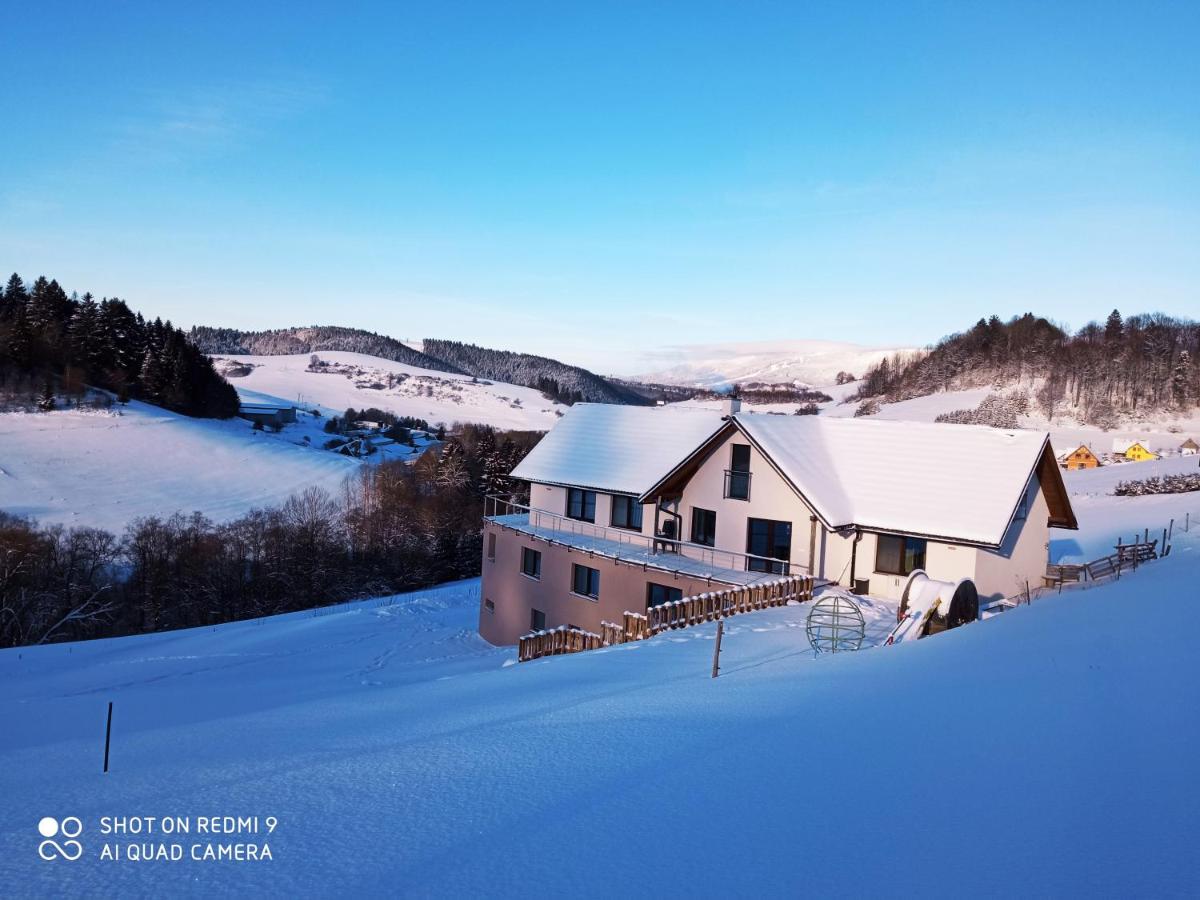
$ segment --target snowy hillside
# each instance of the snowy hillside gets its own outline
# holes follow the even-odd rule
[[[512,648],[490,648],[473,633],[479,600],[476,581],[337,609],[174,633],[0,652],[0,712],[6,724],[0,757],[7,816],[0,831],[0,881],[25,895],[156,894],[505,896],[610,895],[617,876],[630,896],[893,895],[1182,895],[1191,891],[1194,806],[1200,775],[1183,752],[1200,738],[1200,663],[1188,627],[1155,628],[1151,640],[1129,640],[1130,621],[1151,603],[1157,621],[1189,621],[1200,546],[1196,532],[1178,537],[1173,555],[1113,583],[1045,598],[992,619],[912,644],[814,659],[803,634],[803,606],[738,616],[726,627],[721,678],[711,679],[712,624],[609,650],[514,665]],[[276,816],[277,829],[235,836],[101,835],[100,816]],[[80,817],[84,857],[72,862],[38,860],[36,823],[46,815]],[[266,842],[270,862],[192,862],[193,843]],[[186,857],[178,862],[100,861],[102,846],[178,842]],[[114,701],[112,771],[101,775],[105,710]]]
[[[463,375],[417,368],[402,363],[358,353],[323,351],[316,354],[326,365],[319,371],[310,371],[311,354],[279,356],[218,356],[217,369],[224,371],[243,399],[255,402],[273,401],[320,407],[327,414],[339,414],[349,407],[361,408],[374,407],[402,416],[415,416],[433,424],[463,422],[487,424],[501,429],[548,430],[566,407],[547,399],[537,390]],[[238,377],[237,373],[246,367],[250,367],[249,373]]]
[[[303,426],[290,426],[279,434],[253,431],[246,420],[191,419],[135,400],[118,411],[58,411],[34,414],[0,413],[0,510],[46,522],[98,527],[119,532],[136,517],[198,511],[218,521],[234,518],[257,506],[276,504],[308,486],[322,486],[334,492],[360,464],[351,459],[319,448],[320,427],[309,427],[311,446],[302,441]]]
[[[698,345],[667,348],[660,354],[663,368],[638,376],[637,380],[652,383],[685,385],[715,388],[741,382],[789,383],[798,382],[808,385],[832,385],[838,373],[844,370],[858,375],[882,359],[897,352],[909,352],[904,348],[871,348],[851,343],[819,340],[782,341]]]

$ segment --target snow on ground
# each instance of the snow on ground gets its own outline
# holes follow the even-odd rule
[[[707,625],[616,648],[516,665],[512,648],[491,648],[474,635],[479,591],[474,581],[334,610],[150,636],[1,652],[0,882],[16,895],[228,895],[590,896],[933,895],[1189,895],[1194,883],[1194,808],[1200,774],[1185,752],[1200,739],[1200,661],[1187,623],[1193,611],[1200,533],[1180,539],[1174,554],[1116,582],[1044,598],[993,619],[907,645],[814,659],[803,633],[804,606],[738,616],[727,623],[720,678],[710,679],[713,626]],[[104,838],[98,817],[227,815],[279,817],[270,844],[271,862],[101,862],[102,842],[175,841],[175,836]],[[85,854],[76,862],[38,860],[38,820],[46,815],[80,817]],[[105,708],[115,701],[111,773],[100,774]],[[1158,627],[1129,640],[1131,615],[1143,616],[1150,601]]]
[[[1140,539],[1148,529],[1150,539],[1158,539],[1161,547],[1163,530],[1175,523],[1172,533],[1178,536],[1182,529],[1190,526],[1191,534],[1200,534],[1200,492],[1129,497],[1113,496],[1112,491],[1120,481],[1197,471],[1200,466],[1200,457],[1177,457],[1146,462],[1117,464],[1089,470],[1068,471],[1063,474],[1080,527],[1076,532],[1051,529],[1050,557],[1055,562],[1076,563],[1087,562],[1113,553],[1118,537],[1125,543]]]
[[[90,410],[0,414],[0,510],[46,522],[99,527],[119,532],[136,517],[198,511],[218,521],[235,518],[253,507],[276,504],[312,485],[336,491],[360,463],[320,448],[322,434],[318,421],[309,417],[279,434],[254,431],[246,420],[194,419],[135,401],[107,412]],[[304,445],[303,435],[310,435],[310,445]]]
[[[549,400],[537,390],[499,382],[477,381],[468,376],[423,369],[364,354],[336,351],[321,351],[315,354],[275,356],[217,356],[220,369],[229,370],[219,362],[223,359],[253,367],[249,374],[236,378],[231,371],[227,378],[248,402],[279,402],[319,407],[327,414],[340,414],[348,407],[359,409],[374,407],[402,416],[415,416],[433,424],[463,422],[488,424],[502,429],[549,430],[566,407]],[[329,365],[323,372],[308,371],[313,355]]]

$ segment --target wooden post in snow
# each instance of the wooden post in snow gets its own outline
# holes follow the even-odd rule
[[[111,730],[113,706],[112,701],[109,701],[108,706],[105,743],[103,771],[106,775],[109,769],[109,756],[111,736]]]
[[[719,659],[723,635],[723,618],[718,623],[715,642],[712,669],[712,679],[718,677],[719,669]]]

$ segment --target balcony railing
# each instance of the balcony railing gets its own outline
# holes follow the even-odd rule
[[[676,539],[666,539],[624,529],[596,525],[510,501],[504,498],[490,496],[485,499],[485,517],[511,527],[526,525],[532,529],[601,540],[628,547],[625,553],[618,548],[611,554],[616,558],[655,556],[662,558],[660,565],[668,568],[671,556],[679,556],[716,569],[782,574],[790,574],[790,563],[785,560],[719,549]],[[526,516],[524,523],[502,521],[505,517]],[[565,544],[571,540],[560,539]]]
[[[729,499],[750,500],[751,475],[750,471],[743,471],[726,469],[724,473],[724,497]]]

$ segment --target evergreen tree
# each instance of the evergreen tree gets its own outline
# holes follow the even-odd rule
[[[1124,326],[1121,314],[1117,309],[1113,309],[1106,321],[1104,333],[1106,341],[1112,342],[1119,341],[1123,335],[1124,331]]]

